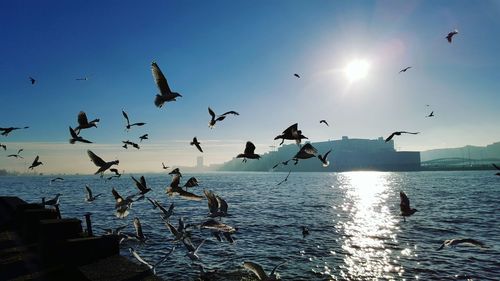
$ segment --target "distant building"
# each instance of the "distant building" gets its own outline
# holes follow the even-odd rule
[[[198,156],[197,159],[197,163],[196,167],[199,168],[203,168],[204,164],[204,161],[203,156]]]

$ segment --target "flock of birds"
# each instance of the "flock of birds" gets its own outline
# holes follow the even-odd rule
[[[207,219],[199,224],[186,224],[181,216],[178,220],[178,225],[174,226],[172,220],[175,206],[172,202],[167,209],[157,200],[146,195],[152,190],[143,175],[138,179],[130,176],[139,192],[124,197],[113,187],[112,194],[115,200],[115,215],[119,218],[128,217],[133,203],[146,198],[151,204],[153,209],[158,209],[161,220],[172,236],[172,242],[183,244],[186,251],[186,256],[199,266],[201,278],[208,281],[215,271],[206,270],[198,252],[208,238],[203,239],[196,246],[192,240],[192,231],[197,228],[209,230],[214,238],[219,241],[227,240],[230,244],[234,242],[233,236],[238,229],[223,222],[222,218],[230,216],[228,204],[221,196],[207,189],[203,190],[204,195],[198,195],[187,190],[200,185],[198,181],[194,176],[181,185],[182,174],[179,169],[175,168],[168,173],[173,177],[170,184],[164,192],[169,196],[178,196],[184,199],[198,201],[207,199],[208,209]],[[308,139],[298,128],[298,122],[287,128],[273,140],[281,140],[280,146],[287,140],[294,141],[299,147],[298,152],[289,159],[282,161],[274,165],[273,169],[280,165],[287,165],[292,160],[295,165],[301,160],[317,158],[325,168],[329,165],[328,157],[332,149],[320,155],[311,143],[301,144],[302,140]],[[165,77],[156,62],[152,62],[151,67],[153,77],[159,91],[154,100],[154,104],[160,109],[167,103],[175,101],[183,95],[171,90]],[[77,118],[77,126],[69,128],[71,144],[79,143],[93,143],[81,135],[82,131],[91,128],[96,128],[101,119],[97,118],[90,121],[84,111],[79,111]],[[144,234],[139,217],[134,217],[134,223],[135,233],[128,233],[123,230],[128,226],[121,226],[115,229],[104,229],[105,233],[111,235],[118,235],[121,243],[128,241],[146,242],[149,238]],[[106,161],[90,150],[86,150],[89,158],[98,169],[95,173],[102,178],[106,171],[113,173],[108,179],[118,178],[123,174],[112,166],[119,165],[119,160]],[[243,266],[254,273],[259,280],[278,280],[277,270],[285,261],[275,266],[268,275],[258,263],[248,261],[244,261]],[[165,261],[176,248],[175,246],[164,253],[161,259],[153,263],[145,260],[133,248],[129,248],[130,252],[140,263],[144,264],[155,274],[157,266]],[[208,127],[212,129],[217,123],[222,121],[229,116],[239,116],[237,111],[228,111],[219,115],[208,106],[209,119]],[[235,158],[241,158],[244,163],[250,160],[258,160],[261,156],[255,153],[256,147],[251,141],[247,141],[243,153],[238,154]],[[400,210],[404,220],[418,211],[410,206],[410,200],[402,190],[400,196]],[[444,241],[438,250],[451,246],[466,243],[482,247],[486,247],[482,242],[472,239],[453,239]],[[125,130],[146,125],[145,121],[131,123],[128,114],[122,109],[122,114],[126,122]],[[85,200],[90,203],[98,199],[102,194],[94,194],[87,184],[85,188],[86,193]],[[42,197],[43,204],[49,206],[58,206],[61,194],[57,194],[54,198],[47,201]],[[30,127],[9,127],[0,129],[1,135],[6,136],[16,130],[26,129]],[[386,138],[386,142],[404,134],[416,134],[420,132],[395,131]],[[124,149],[130,147],[140,149],[139,144],[128,140],[122,141]],[[195,135],[190,144],[203,154],[201,144]],[[43,164],[37,155],[28,169],[33,169]],[[459,31],[455,30],[446,35],[449,44]],[[21,158],[22,148],[6,157]],[[308,226],[301,226],[303,238],[310,234]],[[291,173],[291,169],[284,179],[276,185],[286,183]],[[148,139],[148,133],[139,137],[139,143]],[[398,72],[406,73],[412,66],[408,66]],[[323,119],[318,122],[329,126],[328,122]],[[51,182],[65,180],[59,177],[51,180]],[[33,77],[29,77],[31,84],[37,83]],[[1,149],[7,150],[6,144],[0,144]],[[161,167],[165,170],[170,168],[163,163]],[[433,111],[425,117],[435,117]],[[300,75],[295,72],[294,77],[301,79]],[[88,80],[87,76],[76,80]],[[496,169],[500,170],[499,166],[492,164]]]

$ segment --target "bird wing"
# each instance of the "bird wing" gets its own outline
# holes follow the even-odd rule
[[[179,187],[180,179],[180,175],[176,174],[174,174],[172,178],[172,180],[170,186],[170,187],[174,188],[178,188]]]
[[[405,193],[401,191],[400,194],[400,207],[402,211],[405,210],[410,210],[410,203],[409,199]]]
[[[323,158],[326,160],[329,154],[332,150],[331,148],[329,151],[324,154]]]
[[[395,136],[396,132],[393,133],[388,137],[385,139],[385,142],[388,142],[389,141]]]
[[[106,163],[105,161],[90,150],[87,150],[87,153],[89,157],[94,164],[99,167],[106,165]]]
[[[212,118],[213,119],[215,119],[215,112],[209,107],[208,106],[208,111]]]
[[[172,249],[167,252],[158,262],[154,264],[153,268],[155,268],[160,264],[164,262],[170,255],[173,251],[174,251],[175,247],[176,246],[172,247]]]
[[[113,168],[109,169],[109,170],[117,175],[119,175],[119,173],[117,169],[116,168]]]
[[[190,238],[189,237],[185,237],[182,241],[184,245],[189,252],[195,252],[196,250],[196,249],[193,244]]]
[[[259,280],[267,280],[268,278],[267,274],[265,272],[262,267],[258,264],[252,262],[246,261],[243,265],[245,268],[251,271],[257,276]]]
[[[151,68],[154,79],[157,86],[161,94],[164,95],[171,93],[167,80],[158,66],[155,62],[153,62]]]
[[[80,126],[83,126],[88,125],[88,120],[85,112],[81,111],[80,111],[77,118],[77,121]]]
[[[285,135],[289,135],[289,134],[291,135],[292,133],[297,131],[298,129],[298,123],[296,123],[290,126],[285,130],[284,130],[282,134]]]
[[[143,187],[141,182],[140,182],[132,176],[131,177],[135,183],[136,186],[141,192],[144,191],[144,185]]]
[[[239,113],[235,111],[227,111],[229,112],[225,112],[225,113],[221,115],[224,116],[229,114],[238,115],[239,115]]]
[[[498,170],[500,170],[500,167],[493,163],[492,166],[493,164],[493,168],[494,167]]]
[[[457,245],[459,243],[467,243],[472,244],[477,246],[485,248],[485,244],[477,240],[469,238],[465,238],[467,239],[460,239],[457,241]]]
[[[87,198],[92,198],[92,192],[89,186],[87,185],[85,186],[87,193]]]
[[[420,133],[418,132],[414,132],[402,131],[400,133],[412,134],[415,135]]]
[[[141,176],[140,181],[141,185],[145,188],[143,189],[147,189],[147,186],[146,181],[144,176]]]
[[[254,154],[255,148],[256,148],[254,144],[252,142],[248,141],[247,140],[246,146],[244,152],[244,154]]]
[[[39,158],[38,154],[32,164],[32,166],[36,164],[38,162]]]
[[[310,143],[305,144],[302,148],[301,148],[299,153],[302,152],[304,152],[308,154],[314,155],[318,153],[317,149],[313,147]]]
[[[217,195],[216,198],[216,199],[218,203],[218,207],[220,211],[226,213],[227,215],[228,206],[227,202],[222,198]]]
[[[173,225],[168,222],[166,222],[166,224],[169,230],[172,234],[173,235],[177,238],[179,236],[179,232],[177,230]]]
[[[195,145],[198,150],[203,153],[203,151],[199,143],[197,142],[196,141]]]
[[[206,239],[204,239],[196,248],[193,253],[194,254],[196,255],[199,250],[204,243],[205,243]]]
[[[72,127],[71,129],[71,125],[69,128],[70,134],[73,139],[78,139],[78,135],[76,133]]]
[[[148,263],[140,257],[138,253],[132,248],[129,248],[129,250],[132,254],[139,262],[144,264],[150,268],[151,269],[153,269],[153,266]]]
[[[140,238],[143,238],[144,236],[142,229],[142,227],[139,219],[138,218],[134,218],[134,225],[136,232],[136,236]]]
[[[279,267],[287,262],[288,261],[284,261],[280,263],[274,267],[270,274],[270,276],[273,276],[275,272]]]
[[[185,191],[181,189],[178,192],[178,194],[182,197],[186,199],[191,200],[199,201],[203,199],[203,196],[200,196],[190,192]]]
[[[113,187],[112,192],[112,193],[117,203],[123,202],[123,199],[121,195],[119,195],[119,194]]]

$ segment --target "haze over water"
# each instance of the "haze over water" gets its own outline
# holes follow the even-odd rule
[[[500,198],[498,190],[498,179],[489,171],[474,172],[421,172],[401,173],[379,172],[315,173],[292,173],[286,183],[276,186],[287,173],[213,173],[195,174],[202,186],[191,189],[201,195],[204,188],[212,190],[222,196],[228,203],[230,216],[222,221],[238,228],[234,244],[216,241],[208,231],[193,230],[192,238],[196,246],[202,239],[209,238],[198,253],[207,268],[220,268],[220,280],[256,280],[242,266],[243,261],[253,261],[261,264],[268,273],[281,261],[289,261],[277,270],[285,280],[496,280],[500,274],[500,235]],[[127,242],[122,245],[123,254],[128,255],[128,247],[133,247],[148,261],[157,261],[162,252],[173,247],[172,236],[162,222],[158,213],[147,200],[134,203],[129,216],[122,220],[114,216],[114,201],[110,188],[115,187],[123,196],[137,192],[128,174],[117,180],[105,181],[95,176],[68,176],[65,181],[49,184],[50,177],[0,177],[1,194],[18,196],[29,202],[41,201],[42,196],[50,198],[58,192],[62,193],[60,206],[63,217],[76,217],[82,219],[84,213],[91,211],[95,234],[103,234],[100,228],[128,224],[127,231],[133,232],[132,221],[134,217],[140,218],[145,234],[149,239],[146,244]],[[170,220],[175,226],[179,217],[183,217],[188,223],[200,223],[207,219],[208,208],[206,200],[199,202],[168,198],[164,191],[171,179],[167,174],[146,175],[147,182],[154,190],[148,194],[166,206],[175,201],[174,217]],[[185,255],[184,245],[178,245],[171,257],[157,269],[158,274],[168,280],[196,280],[198,270]],[[436,251],[444,239],[473,238],[483,242],[491,248],[484,249],[462,246]],[[420,210],[404,222],[399,215],[399,191],[404,191],[410,197],[412,207]],[[84,184],[89,184],[95,194],[104,193],[94,203],[84,203]],[[310,235],[304,238],[299,227],[303,225],[310,227]],[[182,181],[192,176],[185,174]]]

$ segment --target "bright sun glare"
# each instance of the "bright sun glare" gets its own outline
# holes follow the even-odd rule
[[[355,82],[364,78],[367,76],[370,66],[369,61],[357,59],[352,61],[345,67],[344,71],[346,76],[350,83],[351,82]]]

